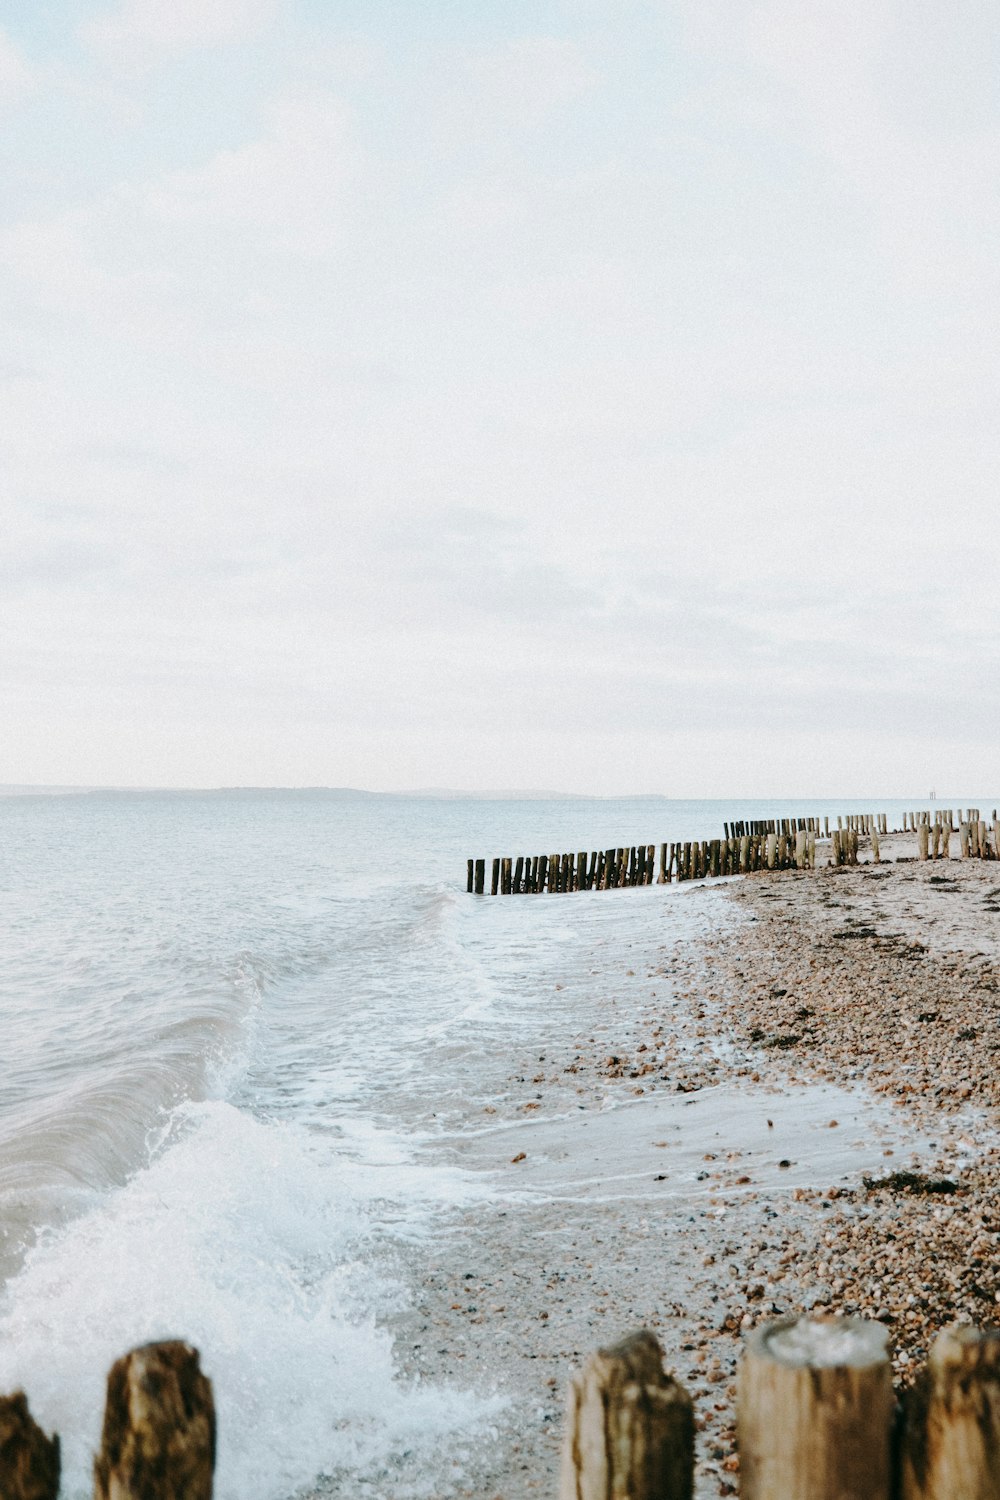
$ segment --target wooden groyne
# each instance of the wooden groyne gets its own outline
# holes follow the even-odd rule
[[[1000,850],[1000,825],[995,808],[988,824],[977,809],[958,810],[957,819],[953,810],[902,813],[902,828],[890,828],[886,813],[836,815],[832,829],[830,816],[726,822],[722,839],[651,843],[600,849],[492,858],[488,893],[498,895],[578,892],[726,877],[763,870],[816,869],[818,839],[828,843],[827,862],[836,866],[857,864],[860,839],[869,840],[873,862],[880,862],[880,838],[912,830],[917,836],[917,859],[950,858],[950,835],[958,831],[962,858],[996,859]],[[486,895],[487,860],[480,858],[467,860],[467,893]]]
[[[782,1318],[757,1326],[746,1339],[737,1378],[737,1440],[740,1495],[746,1500],[997,1500],[1000,1495],[1000,1332],[955,1325],[939,1333],[913,1388],[901,1396],[893,1388],[888,1329],[882,1323],[861,1317]],[[593,1355],[570,1385],[559,1492],[560,1500],[689,1500],[693,1495],[695,1407],[684,1386],[664,1370],[662,1348],[653,1334],[645,1330]]]
[[[736,1419],[740,1495],[747,1500],[997,1500],[1000,1495],[1000,1332],[955,1325],[939,1333],[912,1389],[900,1395],[893,1388],[888,1329],[882,1322],[858,1317],[804,1316],[765,1321],[747,1334],[737,1376]],[[690,1394],[664,1367],[663,1350],[654,1334],[645,1330],[595,1352],[569,1381],[558,1500],[692,1500],[698,1415]],[[144,1345],[121,1357],[110,1370],[100,1446],[94,1462],[94,1500],[211,1500],[217,1447],[213,1387],[200,1368],[198,1351],[184,1341]],[[0,1399],[0,1497],[4,1500],[58,1500],[61,1474],[59,1436],[47,1436],[32,1417],[23,1391]]]

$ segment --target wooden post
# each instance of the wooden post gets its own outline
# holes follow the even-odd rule
[[[959,831],[961,854],[961,858],[965,859],[969,857],[969,848],[970,842],[969,823],[964,821],[960,821],[959,826]]]
[[[795,863],[797,868],[801,870],[806,868],[807,854],[807,833],[801,830],[796,833],[795,842]]]
[[[484,892],[485,874],[485,859],[478,859],[475,863],[475,893],[481,896]]]
[[[664,842],[660,844],[660,854],[658,884],[668,883],[667,867],[668,843]]]
[[[941,857],[945,859],[950,859],[950,839],[952,831],[950,824],[942,824],[941,851]]]
[[[5,1500],[57,1500],[60,1480],[60,1445],[58,1435],[48,1438],[31,1416],[25,1394],[19,1391],[10,1396],[0,1397],[0,1495]]]
[[[524,860],[523,856],[517,856],[515,862],[513,880],[513,893],[521,893],[523,886],[523,880]]]
[[[581,1372],[573,1377],[569,1386],[559,1492],[560,1500],[691,1500],[693,1480],[694,1422],[692,1402],[686,1390],[664,1371],[662,1350],[655,1336],[645,1330],[591,1356]]]
[[[880,863],[880,848],[879,833],[873,825],[871,836],[872,858],[874,863]]]
[[[740,1493],[744,1500],[889,1500],[891,1492],[891,1445],[895,1403],[885,1325],[861,1318],[788,1318],[761,1325],[749,1335],[738,1376],[737,1435],[740,1458]]]
[[[511,892],[511,857],[504,857],[501,862],[501,893],[508,896]]]
[[[197,1350],[183,1342],[172,1341],[143,1346],[118,1359],[109,1373],[101,1446],[94,1468],[95,1500],[211,1500],[216,1438],[212,1385],[200,1370]]]
[[[977,853],[981,859],[985,859],[989,857],[989,853],[987,831],[987,825],[985,821],[979,820],[977,824]]]
[[[941,824],[936,822],[931,831],[931,858],[935,860],[939,859],[942,829]]]
[[[743,835],[740,839],[739,868],[742,873],[746,873],[750,867],[750,851],[751,837],[748,835]]]
[[[995,1500],[1000,1494],[1000,1331],[983,1333],[972,1327],[953,1326],[940,1332],[931,1347],[927,1369],[907,1401],[901,1465],[901,1500]]]
[[[924,861],[928,860],[928,851],[929,829],[925,823],[921,822],[918,826],[917,830],[918,840],[918,854],[919,860]]]
[[[467,893],[473,893],[474,887],[474,859],[467,859]]]
[[[766,855],[767,869],[775,869],[776,858],[777,840],[775,833],[768,833],[766,837]]]
[[[654,880],[656,849],[655,845],[648,845],[646,851],[647,855],[646,870],[646,884],[652,884]]]

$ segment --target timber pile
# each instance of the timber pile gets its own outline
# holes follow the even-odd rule
[[[745,874],[763,870],[815,869],[817,838],[829,840],[829,863],[835,866],[857,865],[860,839],[868,839],[873,863],[881,862],[880,838],[899,831],[888,827],[887,813],[838,815],[833,830],[827,816],[724,823],[724,838],[705,841],[663,842],[656,844],[491,859],[490,895],[558,893],[612,889]],[[903,813],[903,830],[917,833],[917,859],[951,858],[951,834],[956,831],[955,814],[949,809],[932,813]],[[990,824],[980,817],[979,809],[958,810],[961,858],[997,859],[1000,855],[1000,822],[994,809]],[[486,859],[467,860],[467,893],[486,894]]]
[[[957,1325],[938,1334],[923,1373],[900,1405],[892,1385],[888,1333],[883,1323],[861,1317],[808,1317],[771,1320],[747,1336],[738,1378],[737,1419],[741,1495],[748,1500],[993,1500],[1000,1500],[1000,1334]],[[687,1390],[664,1370],[662,1348],[653,1334],[645,1330],[594,1354],[569,1385],[558,1500],[692,1500],[696,1414]],[[116,1362],[109,1375],[101,1449],[94,1464],[95,1500],[211,1500],[215,1459],[215,1417],[211,1384],[200,1370],[198,1352],[182,1341],[141,1346]],[[0,1398],[0,1495],[3,1500],[59,1500],[59,1438],[47,1438],[30,1416],[25,1395]]]
[[[939,1333],[920,1379],[900,1405],[892,1385],[887,1329],[880,1322],[854,1317],[784,1318],[759,1326],[748,1336],[738,1376],[737,1425],[741,1495],[747,1500],[965,1500],[1000,1500],[1000,1333],[956,1326]],[[694,1413],[685,1389],[663,1370],[661,1346],[645,1330],[614,1347],[598,1351],[570,1384],[560,1483],[561,1500],[692,1500]]]

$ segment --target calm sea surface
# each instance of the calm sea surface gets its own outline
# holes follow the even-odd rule
[[[575,984],[540,1008],[539,976],[557,955],[560,973],[577,984],[593,973],[594,952],[615,961],[624,945],[690,929],[692,910],[656,888],[643,892],[478,900],[465,894],[465,859],[721,835],[725,819],[873,811],[922,805],[879,802],[445,801],[431,798],[353,798],[323,792],[0,796],[0,1391],[24,1384],[38,1418],[63,1434],[68,1496],[89,1494],[89,1455],[97,1437],[104,1374],[113,1357],[149,1337],[186,1336],[201,1348],[220,1406],[220,1497],[278,1500],[332,1465],[360,1474],[402,1450],[490,1420],[482,1400],[460,1389],[405,1388],[394,1375],[391,1312],[406,1289],[384,1283],[365,1255],[373,1233],[407,1238],[432,1232],[443,1206],[472,1200],[489,1189],[435,1157],[434,1138],[477,1117],[497,1082],[497,1058],[543,1028],[568,1024]]]

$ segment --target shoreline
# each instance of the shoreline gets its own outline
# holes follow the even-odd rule
[[[442,1457],[434,1495],[513,1500],[556,1493],[565,1390],[569,1374],[593,1350],[641,1326],[651,1327],[665,1347],[666,1361],[695,1398],[698,1427],[697,1496],[734,1494],[733,1379],[743,1331],[768,1317],[824,1306],[879,1317],[890,1325],[897,1379],[905,1383],[937,1329],[959,1317],[990,1326],[1000,1319],[1000,1068],[1000,868],[975,860],[911,863],[912,836],[882,839],[883,863],[767,873],[705,885],[713,932],[633,956],[621,997],[610,1002],[604,1032],[572,1037],[537,1060],[512,1056],[507,1103],[485,1108],[482,1128],[440,1148],[451,1161],[493,1173],[493,1200],[443,1216],[439,1234],[406,1257],[389,1245],[380,1253],[413,1291],[410,1305],[390,1321],[400,1377],[500,1394],[507,1401],[491,1438],[478,1437]],[[371,1477],[371,1493],[404,1493],[404,1468]],[[309,1494],[341,1494],[335,1477]]]

